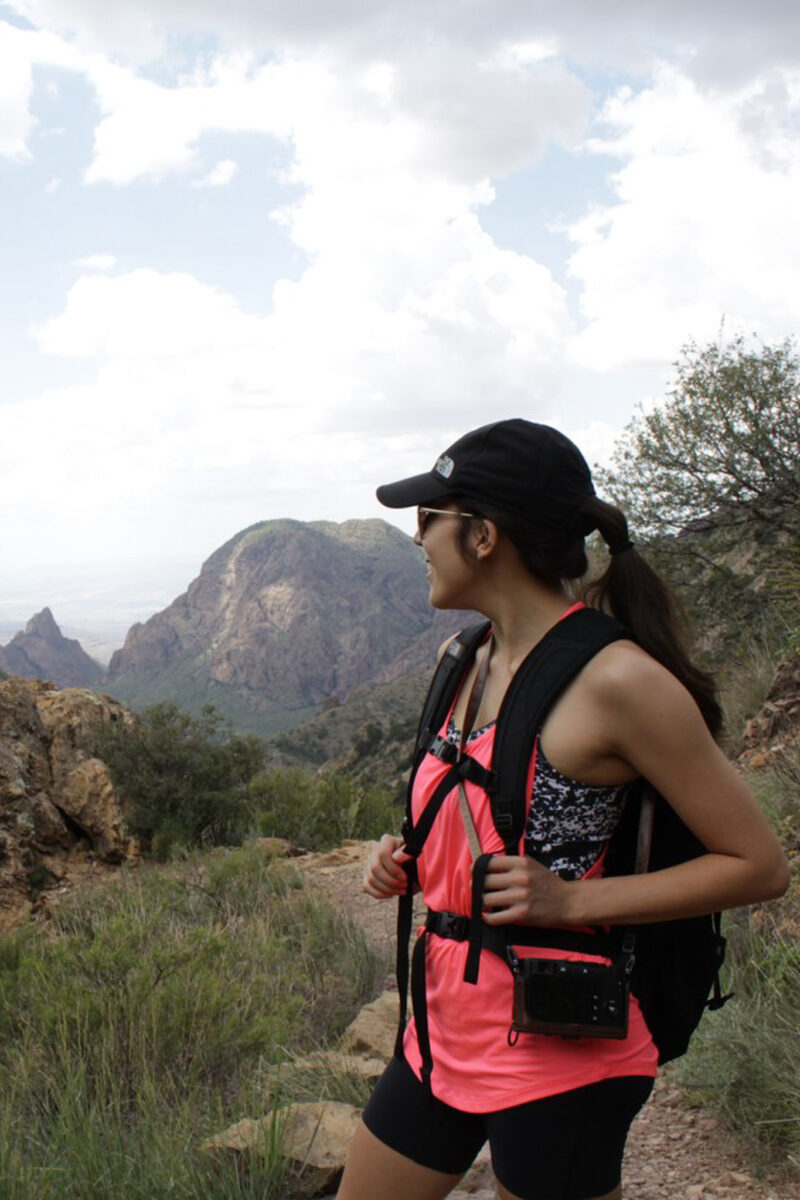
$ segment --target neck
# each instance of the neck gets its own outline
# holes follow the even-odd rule
[[[524,589],[524,593],[498,595],[492,605],[485,605],[481,610],[492,620],[494,640],[493,664],[513,674],[530,651],[557,622],[570,603],[570,599],[563,593],[546,589],[533,582],[533,587]]]

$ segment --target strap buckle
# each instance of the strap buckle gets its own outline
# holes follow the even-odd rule
[[[451,765],[455,764],[459,758],[459,754],[458,747],[441,736],[437,734],[431,740],[428,746],[428,751],[441,761]]]
[[[450,912],[429,912],[426,922],[426,929],[440,937],[460,941],[466,940],[469,929],[469,918],[464,915]]]

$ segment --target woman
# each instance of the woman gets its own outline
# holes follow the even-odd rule
[[[749,790],[713,741],[721,720],[712,682],[688,661],[675,634],[666,589],[630,543],[624,514],[595,496],[588,466],[576,447],[555,429],[512,419],[471,431],[440,456],[432,471],[377,489],[387,507],[418,506],[417,544],[424,550],[433,607],[481,611],[491,622],[491,635],[479,649],[440,735],[459,744],[476,677],[483,687],[462,750],[485,767],[490,761],[495,718],[510,681],[526,656],[575,606],[566,586],[586,573],[585,534],[597,529],[610,549],[610,568],[591,590],[593,605],[610,609],[632,634],[597,652],[555,703],[538,732],[529,777],[530,804],[521,854],[507,855],[492,823],[486,792],[476,783],[464,784],[467,813],[455,787],[444,801],[416,866],[428,908],[468,915],[471,909],[470,823],[483,853],[492,853],[482,895],[484,926],[570,927],[625,926],[695,915],[775,897],[788,887],[788,864]],[[621,1159],[629,1124],[652,1088],[658,1055],[636,999],[631,996],[627,1035],[621,1039],[547,1037],[532,1032],[508,1038],[512,975],[499,956],[482,951],[477,985],[464,984],[465,943],[429,934],[425,944],[428,1032],[433,1069],[426,1089],[416,1023],[406,1030],[403,1057],[393,1059],[375,1089],[352,1147],[339,1194],[340,1200],[437,1200],[451,1192],[487,1138],[502,1200],[619,1200]],[[652,873],[602,878],[604,850],[621,812],[623,786],[640,776],[650,780],[707,850],[697,859]],[[364,890],[377,900],[399,896],[408,886],[402,838],[385,834],[369,857]],[[544,865],[532,856],[532,847],[551,839],[579,813],[583,846]],[[415,821],[449,767],[429,753],[416,774],[413,796]]]

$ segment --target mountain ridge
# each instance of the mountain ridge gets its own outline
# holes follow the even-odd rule
[[[0,671],[7,675],[30,680],[38,679],[51,681],[62,687],[91,687],[99,684],[103,676],[103,667],[88,655],[77,640],[64,637],[49,607],[45,606],[28,621],[24,629],[16,634],[6,646],[0,646]]]
[[[270,736],[296,724],[364,687],[386,682],[432,663],[437,644],[467,621],[464,613],[438,613],[430,607],[422,557],[410,537],[378,518],[342,522],[275,519],[249,525],[211,554],[187,589],[162,611],[131,628],[123,646],[111,659],[105,686],[120,699],[136,706],[167,698],[190,709],[211,701],[241,730]]]

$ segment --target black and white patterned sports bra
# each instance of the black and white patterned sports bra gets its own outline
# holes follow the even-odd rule
[[[537,739],[537,756],[532,798],[525,833],[526,851],[534,857],[546,859],[548,867],[562,878],[572,880],[582,877],[599,858],[617,826],[623,808],[625,785],[597,786],[573,780],[564,775],[550,763]],[[461,737],[451,713],[446,732],[446,739],[456,745]],[[490,722],[468,735],[467,744],[475,740],[493,726],[495,722]]]

